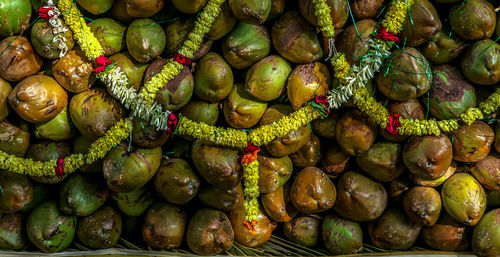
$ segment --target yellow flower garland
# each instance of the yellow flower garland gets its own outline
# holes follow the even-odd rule
[[[203,41],[205,34],[209,32],[214,22],[221,10],[221,6],[225,0],[210,0],[206,5],[195,23],[193,31],[188,34],[188,38],[180,48],[178,53],[191,59],[198,49]],[[140,95],[142,97],[149,102],[153,102],[155,99],[157,91],[164,86],[176,76],[177,76],[184,66],[170,58],[160,73],[157,74],[147,82],[141,90]]]
[[[331,18],[331,10],[327,3],[326,4],[326,0],[313,0],[314,10],[315,17],[317,18],[317,24],[322,34],[325,38],[333,38],[335,34],[335,30],[332,19]]]
[[[386,28],[386,31],[394,34],[398,34],[402,28],[406,19],[407,10],[412,7],[414,0],[394,0],[391,4],[384,18],[381,22],[381,25]]]
[[[244,179],[244,191],[245,199],[243,203],[243,206],[245,210],[245,220],[250,222],[256,220],[257,220],[259,208],[258,200],[259,194],[259,188],[258,184],[259,178],[259,162],[256,160],[250,163],[243,163]]]
[[[132,124],[130,120],[126,119],[118,122],[111,128],[107,131],[105,135],[92,143],[87,153],[85,154],[73,154],[65,158],[63,165],[65,174],[71,173],[83,166],[85,164],[91,164],[97,160],[103,158],[108,151],[114,146],[118,144],[123,140],[127,138],[132,130]],[[57,160],[53,160],[44,162],[17,157],[0,151],[0,169],[19,174],[34,176],[56,176],[55,169]]]
[[[63,12],[63,16],[66,23],[74,33],[74,36],[78,42],[81,48],[89,59],[90,60],[94,60],[98,57],[103,55],[104,51],[97,39],[93,34],[90,29],[86,24],[84,19],[74,2],[70,0],[59,0],[58,7],[61,12]]]

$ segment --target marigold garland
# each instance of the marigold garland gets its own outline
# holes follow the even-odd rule
[[[244,149],[246,153],[241,159],[241,163],[243,167],[244,175],[244,195],[245,197],[243,205],[245,212],[244,224],[247,228],[250,233],[252,234],[256,233],[256,228],[259,208],[258,204],[259,190],[258,181],[259,183],[259,163],[257,159],[258,154],[261,148],[250,143],[248,143],[248,146]]]
[[[177,53],[190,59],[191,59],[198,50],[206,33],[210,31],[213,23],[221,11],[221,6],[225,0],[210,0],[203,9],[195,23],[194,29],[188,35],[187,39],[183,44]],[[157,91],[164,86],[178,74],[183,69],[183,65],[172,58],[170,58],[160,72],[153,77],[145,84],[140,93],[140,96],[152,103],[155,99]]]
[[[390,5],[388,10],[384,18],[381,22],[381,25],[385,28],[387,32],[394,34],[398,34],[403,26],[406,20],[407,11],[413,6],[414,0],[394,0]]]
[[[73,172],[86,164],[91,164],[97,160],[103,158],[112,147],[118,144],[123,140],[127,138],[132,130],[132,122],[127,118],[126,120],[121,120],[108,130],[104,136],[96,140],[90,147],[86,154],[73,154],[65,158],[62,162],[57,160],[52,160],[43,162],[17,157],[0,151],[0,169],[19,174],[34,176],[56,176],[56,169],[58,166],[58,162],[62,163],[63,171],[67,174]]]
[[[74,33],[74,36],[77,40],[81,48],[89,59],[93,60],[100,56],[104,54],[104,51],[97,39],[93,34],[90,29],[86,24],[84,19],[77,7],[75,3],[70,0],[59,0],[58,7],[63,13],[63,16],[66,23]]]
[[[331,18],[331,10],[327,3],[326,4],[326,0],[313,0],[312,2],[314,6],[314,12],[315,16],[317,19],[317,24],[322,34],[325,38],[333,38],[335,35],[335,30],[332,19]]]

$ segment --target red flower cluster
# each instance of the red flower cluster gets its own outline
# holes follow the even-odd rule
[[[54,8],[47,7],[43,7],[43,6],[39,8],[38,11],[39,16],[43,19],[47,19],[47,20],[51,18],[55,15],[55,12],[53,12]],[[52,11],[50,15],[49,12],[51,11]]]
[[[327,98],[328,97],[321,95],[323,96],[316,96],[314,100],[315,102],[316,103],[321,105],[325,107],[326,116],[328,116],[330,112],[330,104]]]
[[[178,53],[175,53],[173,56],[174,61],[175,61],[183,65],[190,65],[192,61],[189,58]]]
[[[397,36],[390,32],[386,31],[386,28],[381,26],[379,28],[375,37],[377,39],[381,39],[385,41],[389,41],[398,42],[399,40],[399,38]]]
[[[167,124],[168,127],[167,132],[168,134],[172,134],[175,131],[178,124],[178,117],[174,113],[170,113],[168,117]]]
[[[246,153],[247,154],[243,155],[240,162],[243,164],[247,164],[251,163],[257,159],[258,152],[260,151],[260,147],[258,146],[253,145],[251,142],[248,142],[247,147],[243,149]]]
[[[254,234],[258,231],[257,230],[256,226],[258,225],[258,221],[257,220],[253,220],[250,222],[245,220],[244,219],[243,224],[249,233],[253,235]]]
[[[99,66],[95,68],[94,67],[94,72],[96,72],[98,74],[105,71],[108,64],[109,65],[113,63],[106,57],[104,56],[100,56],[96,58],[96,62]]]
[[[63,167],[64,160],[63,158],[59,158],[57,161],[57,167],[56,165],[55,170],[56,176],[60,177],[65,175],[64,172],[64,165]]]
[[[398,128],[401,127],[401,124],[399,120],[400,116],[400,114],[396,114],[392,115],[389,114],[389,120],[387,124],[386,129],[390,135],[394,136],[398,135]]]

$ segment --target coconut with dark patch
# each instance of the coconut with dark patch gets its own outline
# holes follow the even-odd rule
[[[26,224],[26,232],[31,243],[39,249],[44,252],[52,253],[61,251],[67,248],[73,240],[77,224],[77,216],[65,215],[59,210],[55,201],[47,201],[37,206],[28,216]]]
[[[69,105],[69,109],[72,121],[79,132],[88,138],[95,139],[104,135],[108,129],[112,127],[118,121],[125,117],[125,109],[105,91],[107,89],[99,88],[94,89],[88,90],[73,96]]]
[[[97,177],[92,177],[88,175],[84,175],[80,173],[73,174],[61,185],[59,192],[59,207],[63,213],[80,216],[85,216],[89,215],[101,207],[108,198],[109,196],[109,191],[105,183],[101,180],[96,180]]]
[[[0,211],[3,213],[13,213],[18,211],[28,204],[33,200],[33,192],[34,194],[33,184],[26,175],[10,174],[2,173],[0,176],[0,185],[2,189],[2,196],[0,199]]]
[[[403,201],[403,207],[406,213],[410,218],[414,222],[429,227],[434,225],[437,221],[440,215],[441,211],[441,198],[439,192],[432,187],[428,187],[416,186],[409,190],[405,195]]]
[[[199,140],[195,140],[193,144],[191,152],[192,161],[200,175],[212,185],[222,189],[230,189],[235,187],[240,183],[243,173],[240,161],[240,156],[237,150],[205,144]]]
[[[269,101],[274,100],[281,96],[286,88],[287,79],[292,70],[288,62],[284,59],[277,55],[271,55],[259,61],[251,66],[246,76],[245,85],[245,90],[255,97],[263,101]]]
[[[154,179],[154,183],[156,191],[162,198],[171,203],[180,205],[188,202],[195,197],[200,186],[200,180],[187,161],[180,159],[167,159],[162,161]]]
[[[323,51],[313,27],[296,11],[290,11],[281,16],[273,26],[271,32],[272,43],[275,49],[286,59],[295,63],[310,63],[318,60],[323,56]]]
[[[483,40],[475,41],[468,49],[462,59],[461,65],[461,69],[465,77],[472,82],[481,85],[492,85],[500,81],[500,60],[497,58],[500,53],[500,44],[489,39],[485,39]]]
[[[32,12],[31,8],[31,4],[30,0],[18,0],[14,1],[3,1],[0,7],[0,36],[7,37],[16,34],[20,33],[28,28],[30,24],[30,20]]]
[[[433,67],[433,79],[431,89],[430,88],[428,99],[426,97],[423,102],[428,103],[429,112],[437,118],[441,120],[451,119],[455,119],[457,118],[468,109],[476,106],[476,96],[474,87],[469,83],[467,82],[458,69],[450,65],[442,65]]]
[[[474,229],[471,243],[473,251],[479,256],[496,256],[500,255],[500,208],[489,211]]]
[[[126,33],[126,45],[129,52],[132,57],[139,62],[144,63],[149,62],[158,56],[164,51],[166,43],[166,37],[161,25],[150,19],[136,19],[129,26]]]
[[[203,255],[215,255],[223,253],[230,249],[233,243],[234,237],[234,233],[229,219],[225,213],[212,209],[204,208],[198,210],[192,217],[188,225],[186,232],[186,239],[188,247],[195,253]]]
[[[41,68],[43,64],[43,59],[35,53],[31,44],[25,37],[15,36],[3,39],[0,43],[0,52],[2,53],[0,56],[0,77],[6,80],[15,82],[20,81],[38,72]]]
[[[342,150],[346,152],[348,155],[353,156],[361,155],[371,147],[375,140],[377,133],[377,128],[375,123],[366,115],[355,108],[344,113],[339,119],[336,124],[336,135],[337,141]]]
[[[290,194],[292,202],[299,211],[303,213],[317,213],[326,211],[334,206],[335,201],[337,194],[335,186],[328,176],[321,170],[315,167],[308,167],[301,170],[297,175],[290,189]]]
[[[368,229],[369,235],[374,245],[383,249],[398,250],[406,250],[412,246],[417,239],[422,226],[412,221],[399,209],[392,207],[386,210],[378,220],[370,222]]]
[[[447,180],[442,187],[441,196],[443,205],[446,211],[451,217],[467,226],[473,226],[477,224],[484,214],[486,207],[486,193],[481,185],[473,176],[466,173],[456,173]]]
[[[234,15],[238,20],[251,24],[260,24],[264,23],[269,15],[271,8],[271,0],[248,0],[244,1],[236,0],[229,0],[229,5]]]
[[[336,139],[335,130],[336,123],[339,117],[338,113],[331,111],[327,117],[321,119],[317,119],[312,122],[311,121],[311,126],[312,130],[315,134],[324,138],[331,139]]]
[[[459,37],[453,33],[453,34],[443,28],[440,32],[436,33],[422,48],[422,53],[429,62],[433,64],[444,64],[450,62],[460,55],[463,51],[468,45]]]
[[[269,54],[271,46],[270,36],[265,26],[261,25],[256,25],[245,23],[240,21],[232,31],[223,39],[222,46],[222,52],[225,59],[233,68],[244,69],[249,67]]]
[[[418,46],[428,41],[436,34],[441,30],[442,24],[435,8],[431,2],[427,0],[415,0],[411,8],[411,12],[408,12],[406,18],[407,20],[411,20],[411,22],[405,22],[401,31],[399,35],[400,38],[404,38],[405,46]]]
[[[30,143],[30,133],[21,129],[6,121],[2,121],[0,124],[0,151],[19,157],[23,157],[28,150]]]
[[[123,214],[130,216],[139,216],[143,214],[156,199],[155,193],[148,183],[146,185],[138,189],[134,190],[130,192],[121,193],[113,192],[113,198],[116,202],[118,207]]]
[[[133,119],[132,141],[136,144],[141,147],[149,148],[153,148],[161,146],[165,144],[169,138],[169,135],[166,130],[157,130],[157,127],[144,120],[138,118]]]
[[[8,97],[11,93],[12,89],[11,85],[6,81],[4,79],[0,78],[0,122],[4,120],[8,115],[9,114]]]
[[[113,247],[117,244],[122,232],[122,217],[115,209],[109,206],[105,206],[80,220],[78,223],[77,236],[80,241],[85,245],[93,249],[104,249]]]
[[[384,64],[379,73],[376,75],[375,80],[378,90],[384,95],[393,100],[401,101],[405,101],[419,97],[426,93],[430,88],[433,76],[432,75],[431,68],[428,62],[422,54],[415,48],[411,47],[407,47],[403,49],[397,49],[393,51],[390,58],[385,59]]]
[[[65,56],[54,62],[52,66],[52,70],[54,78],[67,90],[73,93],[79,93],[83,92],[87,90],[94,84],[96,80],[96,76],[93,72],[93,67],[91,62],[87,59],[82,51],[75,51],[73,50],[68,52]]]
[[[322,170],[326,173],[331,176],[337,176],[345,170],[348,165],[350,157],[336,144],[334,144],[327,148],[323,157],[322,162]]]
[[[316,166],[322,158],[323,153],[319,138],[313,134],[311,134],[309,139],[304,146],[303,146],[297,151],[289,155],[295,167],[303,168],[311,166]]]
[[[450,139],[445,135],[442,134],[438,136],[431,135],[425,136],[413,136],[405,145],[403,151],[403,160],[407,168],[415,175],[422,179],[429,180],[434,180],[439,178],[445,174],[452,161],[452,145]]]
[[[202,57],[197,64],[197,68],[194,74],[194,93],[201,99],[213,102],[225,99],[229,94],[233,88],[234,82],[233,74],[231,68],[221,56],[214,52],[210,52]]]
[[[254,97],[247,92],[243,84],[235,84],[232,90],[228,96],[223,103],[223,112],[225,119],[230,126],[234,128],[241,129],[246,129],[252,127],[258,123],[267,108],[267,103],[260,100]]]
[[[384,0],[353,0],[351,4],[351,8],[354,16],[357,19],[373,19],[377,17],[377,16],[384,6]]]
[[[234,27],[237,22],[237,20],[234,16],[229,6],[228,0],[222,4],[220,13],[214,21],[212,27],[208,33],[206,34],[206,38],[210,40],[216,40],[220,39],[232,31]],[[176,0],[179,1],[181,0]]]
[[[70,115],[67,109],[67,104],[62,111],[49,121],[39,123],[35,124],[35,128],[34,132],[36,138],[41,139],[41,138],[51,140],[58,141],[67,140],[75,136],[77,133],[76,129],[71,120]]]
[[[497,155],[490,155],[480,160],[472,165],[471,170],[471,174],[485,187],[492,190],[500,190],[500,157]]]
[[[315,63],[304,64],[296,66],[288,78],[287,87],[287,92],[288,98],[295,109],[299,109],[305,105],[316,96],[324,96],[328,92],[330,84],[330,74],[327,67],[323,64],[319,62],[313,62]]]
[[[337,213],[343,217],[356,221],[369,221],[377,219],[382,214],[386,207],[388,198],[387,193],[383,185],[372,180],[356,172],[348,171],[342,175],[338,181],[337,188],[337,196],[334,209]]]
[[[23,214],[19,213],[14,213],[12,214],[3,214],[0,218],[0,249],[17,250],[21,250],[25,248],[27,244],[27,239],[25,235],[25,218]]]
[[[358,20],[355,25],[351,25],[344,30],[338,37],[336,40],[336,44],[337,50],[345,54],[346,59],[348,63],[352,65],[359,63],[362,57],[367,53],[370,48],[370,44],[369,39],[371,38],[371,34],[376,30],[377,24],[375,20],[370,19]]]
[[[145,185],[149,180],[153,178],[160,165],[162,155],[162,151],[160,147],[152,148],[148,148],[130,149],[128,144],[122,143],[115,147],[109,152],[108,152],[103,161],[103,174],[108,186],[112,191],[119,192],[130,192],[138,189]]]
[[[453,31],[466,40],[478,40],[490,38],[495,30],[496,16],[494,6],[486,0],[467,0],[467,1],[458,3],[451,8],[449,12],[449,22],[453,29]]]
[[[363,232],[359,224],[350,220],[344,219],[332,214],[328,214],[323,220],[321,228],[322,238],[326,248],[332,253],[336,255],[351,254],[360,253],[363,249]]]
[[[387,142],[381,142],[373,144],[366,152],[361,155],[356,157],[356,161],[359,167],[377,181],[382,182],[390,182],[402,174],[405,169],[404,165],[401,159],[402,146],[400,144]]]
[[[437,223],[430,227],[423,227],[422,232],[422,237],[427,244],[432,248],[437,250],[446,251],[452,251],[465,249],[468,245],[467,241],[465,225],[464,225],[450,217],[447,213],[443,211],[438,220]]]
[[[284,233],[287,238],[293,242],[306,247],[312,247],[316,246],[319,240],[320,236],[321,221],[321,217],[317,215],[301,215],[300,217],[296,217],[289,221],[285,223],[283,227]]]
[[[153,247],[165,250],[178,248],[182,244],[185,229],[187,224],[188,217],[184,210],[180,207],[162,202],[157,202],[151,206],[145,215],[142,230],[142,237],[147,244]]]
[[[454,132],[453,137],[453,159],[457,161],[466,162],[476,162],[486,157],[489,153],[494,140],[495,135],[493,129],[488,125],[484,122],[479,120],[469,125],[462,125]]]
[[[37,75],[26,78],[15,86],[8,98],[10,106],[24,119],[27,121],[35,123],[47,121],[55,117],[68,104],[68,96],[66,92],[55,80],[48,76],[42,75]]]

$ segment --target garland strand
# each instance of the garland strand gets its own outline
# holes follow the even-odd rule
[[[221,11],[221,7],[225,0],[210,0],[206,5],[195,23],[193,31],[188,34],[188,38],[181,47],[178,53],[182,56],[192,59],[198,49],[203,41],[205,34],[209,32],[215,20]],[[178,74],[183,68],[184,65],[170,57],[160,73],[157,74],[147,82],[141,90],[140,96],[149,102],[153,102],[156,96],[157,91],[164,86]]]
[[[127,138],[132,130],[132,124],[129,118],[118,122],[111,128],[106,133],[103,137],[101,137],[91,144],[90,148],[86,154],[73,154],[63,159],[42,162],[18,157],[0,151],[0,170],[5,170],[14,173],[33,176],[56,176],[57,168],[61,168],[67,174],[73,172],[86,164],[91,164],[97,160],[102,158],[110,151],[112,147],[117,145],[123,140]]]
[[[52,0],[46,0],[46,6],[39,7],[39,13],[40,17],[48,20],[48,24],[52,27],[52,29],[54,36],[53,40],[57,43],[57,46],[60,51],[59,58],[62,58],[68,51],[68,47],[66,43],[66,39],[63,34],[68,31],[68,30],[59,17],[60,12],[54,5]]]
[[[63,12],[63,16],[66,23],[70,28],[73,32],[76,39],[80,46],[80,47],[89,59],[89,60],[93,60],[104,54],[104,51],[97,39],[93,34],[90,29],[86,24],[84,19],[77,7],[75,2],[74,4],[71,0],[59,0],[58,7]]]

